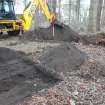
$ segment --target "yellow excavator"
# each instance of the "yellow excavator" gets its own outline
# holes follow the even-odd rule
[[[37,9],[39,8],[37,7],[41,7],[41,8],[43,12],[47,18],[48,21],[52,24],[53,24],[56,18],[56,17],[55,13],[52,13],[49,9],[49,8],[47,4],[44,0],[31,0],[27,5],[24,10],[22,15],[21,15],[20,19],[17,19],[14,8],[14,1],[12,0],[0,0],[0,34],[5,33],[3,32],[7,32],[10,35],[14,34],[15,35],[19,35],[21,31],[23,33],[24,31],[28,31],[29,30],[31,26],[32,20],[35,14]]]

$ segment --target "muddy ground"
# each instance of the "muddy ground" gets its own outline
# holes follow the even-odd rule
[[[78,43],[74,42],[71,43],[60,41],[27,41],[20,40],[20,37],[8,37],[6,36],[0,39],[0,62],[0,105],[105,105],[105,65],[104,61],[105,55],[105,48],[101,46],[93,45],[83,45],[82,43]],[[38,70],[38,68],[31,62],[30,64],[30,60],[37,64],[42,62],[42,63],[50,65],[50,67],[55,68],[55,63],[52,67],[52,63],[56,61],[54,60],[57,59],[57,63],[56,68],[58,68],[57,70],[66,69],[66,72],[62,73],[61,70],[60,73],[63,78],[63,80],[57,80],[51,76],[47,77],[44,73]],[[70,69],[69,62],[74,60],[73,65],[76,64],[76,68],[74,69],[75,68]],[[81,58],[85,58],[82,60],[82,64],[77,65]],[[57,67],[60,67],[59,62],[63,65],[61,69]],[[58,49],[61,49],[61,54],[60,52]],[[69,54],[65,52],[70,51]],[[71,48],[72,50],[73,48],[72,53],[71,52]],[[53,51],[52,53],[52,49],[54,49]],[[67,60],[64,58],[68,58]],[[65,65],[64,61],[66,61]],[[55,55],[58,54],[58,56]],[[64,57],[63,55],[64,52]],[[48,59],[45,58],[47,57]],[[43,60],[46,59],[45,61]]]

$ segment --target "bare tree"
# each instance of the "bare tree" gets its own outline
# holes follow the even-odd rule
[[[100,30],[101,14],[102,8],[103,0],[91,0],[90,5],[89,14],[89,18],[88,31],[91,32],[95,32]]]
[[[69,0],[69,26],[71,22],[70,19],[71,21],[71,4],[72,4],[71,0]]]
[[[57,0],[58,8],[59,9],[57,14],[59,22],[60,20],[61,22],[61,0]]]
[[[88,29],[89,32],[93,32],[96,31],[96,19],[95,21],[96,17],[96,12],[97,0],[90,0],[90,5],[89,12],[89,16]]]
[[[96,30],[99,31],[100,31],[101,16],[102,14],[101,15],[102,11],[103,0],[98,0],[97,12],[96,23]]]
[[[77,23],[79,23],[80,15],[80,0],[77,0],[76,3],[76,17]]]
[[[104,1],[102,11],[101,23],[102,27],[105,27],[105,0]]]
[[[57,12],[56,11],[57,0],[52,0],[52,4],[53,12]]]

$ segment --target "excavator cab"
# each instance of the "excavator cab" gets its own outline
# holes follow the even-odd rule
[[[4,19],[8,20],[6,19],[12,20],[16,20],[16,17],[14,9],[14,2],[11,0],[0,0],[0,20],[6,20]]]
[[[17,19],[16,16],[14,8],[14,1],[12,0],[0,0],[0,35],[2,35],[2,33],[6,32],[10,35],[19,35],[21,27],[21,23],[20,20]]]

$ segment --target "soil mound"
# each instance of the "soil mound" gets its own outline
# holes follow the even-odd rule
[[[50,40],[65,41],[69,41],[69,42],[73,41],[78,42],[80,39],[79,34],[73,30],[68,26],[67,25],[63,25],[63,27],[55,26],[54,30],[55,28],[55,34],[53,37],[53,28],[52,27],[46,28],[40,28],[36,29],[33,31],[28,32],[23,35],[22,38],[22,39],[34,41],[35,39],[44,40]]]
[[[78,70],[78,67],[87,59],[87,55],[86,57],[85,53],[82,52],[72,45],[70,44],[64,44],[60,45],[58,47],[49,49],[49,51],[42,55],[44,56],[40,57],[40,59],[39,59],[42,64],[48,66],[46,67],[53,68],[49,70],[52,70],[53,69],[52,73],[55,69],[55,72],[59,73],[63,72],[62,73],[72,72],[74,70]]]
[[[47,68],[40,64],[37,64],[31,60],[27,57],[24,55],[26,54],[22,55],[23,53],[21,52],[15,51],[8,48],[5,48],[1,47],[0,50],[0,79],[7,78],[13,75],[14,75],[25,72],[33,68],[33,70],[34,70],[38,71],[40,68],[41,73],[42,72],[41,74],[43,74],[43,71],[44,73],[44,75],[51,77],[50,76],[55,78],[56,80],[56,76],[54,76],[50,73],[50,68],[48,69]],[[47,72],[45,73],[44,70],[45,72],[46,68],[48,71],[48,74]],[[55,71],[55,75],[57,74],[58,75]]]
[[[87,45],[91,44],[96,45],[101,45],[105,46],[105,32],[96,32],[98,33],[94,33],[83,35],[79,35],[81,36],[81,40],[80,40],[83,44]]]

